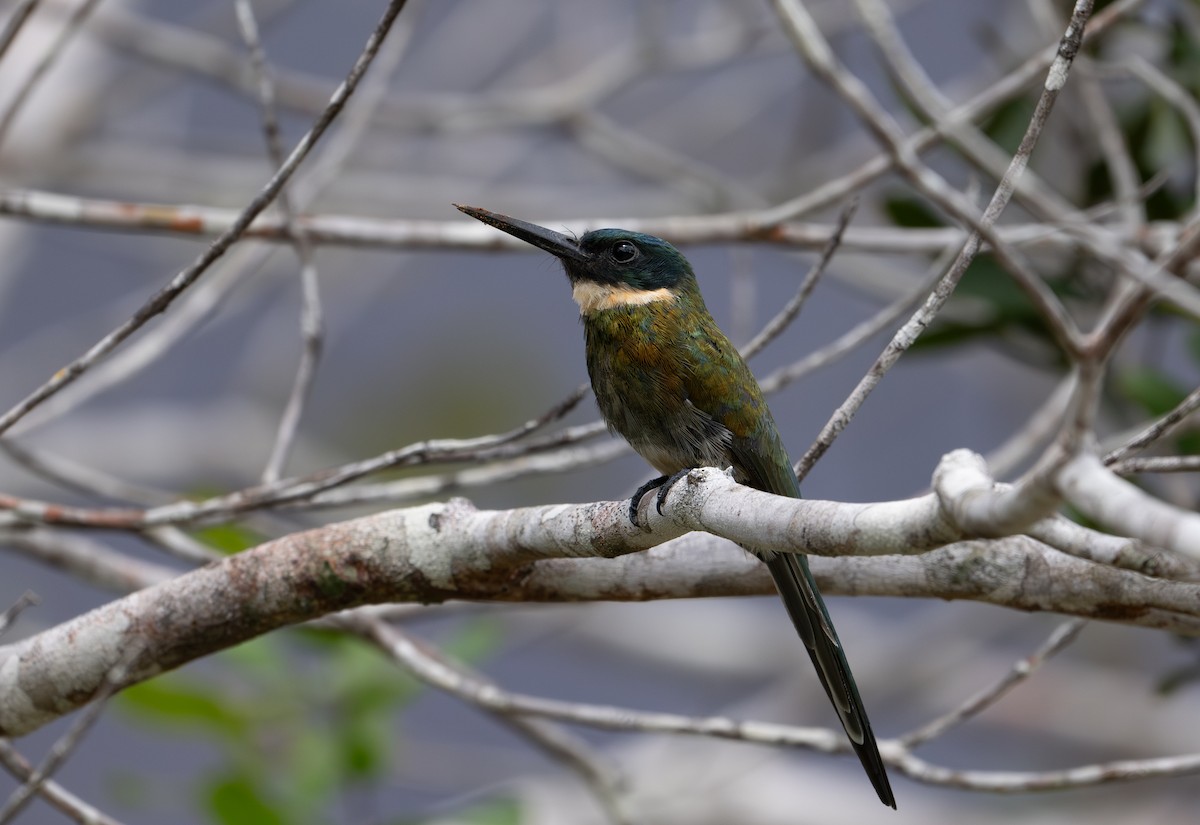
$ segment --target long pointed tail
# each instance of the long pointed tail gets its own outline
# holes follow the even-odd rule
[[[882,802],[894,809],[896,804],[884,764],[880,755],[868,717],[837,635],[811,574],[805,556],[791,553],[778,553],[765,560],[792,621],[808,651],[820,680],[838,715],[857,755]]]

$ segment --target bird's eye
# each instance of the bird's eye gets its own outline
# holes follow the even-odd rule
[[[639,255],[639,251],[636,245],[628,241],[617,241],[612,247],[610,251],[610,255],[616,262],[624,264],[632,261]]]

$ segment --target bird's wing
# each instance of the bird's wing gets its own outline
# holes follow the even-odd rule
[[[740,481],[759,490],[799,498],[799,484],[775,424],[752,373],[725,338],[706,335],[697,345],[708,350],[699,361],[705,367],[689,371],[684,381],[689,401],[731,432],[730,460]],[[805,555],[775,552],[765,548],[749,548],[765,561],[790,617],[809,654],[820,681],[836,711],[858,757],[883,804],[896,808],[895,798],[868,717],[835,628],[814,581]]]
[[[770,572],[791,619],[809,654],[820,681],[831,701],[858,757],[883,803],[895,808],[894,795],[868,717],[842,646],[804,555],[757,550]],[[778,435],[773,434],[761,439],[735,439],[732,446],[735,467],[741,467],[747,485],[779,494],[799,497],[799,486],[787,455],[782,449],[772,450],[757,442],[778,440]]]
[[[881,801],[892,808],[896,807],[893,791],[864,706],[846,658],[819,592],[815,587],[805,556],[791,553],[776,553],[764,559],[795,627],[807,649],[819,679],[840,719],[853,748]]]

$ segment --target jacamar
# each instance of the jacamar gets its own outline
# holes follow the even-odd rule
[[[676,248],[660,238],[614,228],[593,230],[575,239],[537,225],[475,207],[456,205],[462,212],[556,256],[565,268],[585,330],[587,367],[598,406],[610,429],[624,437],[662,475],[640,488],[630,502],[630,518],[636,525],[641,496],[657,487],[659,512],[670,484],[691,469],[700,466],[731,467],[738,482],[777,495],[800,498],[799,482],[759,386],[742,357],[707,311],[690,264]],[[853,747],[883,804],[897,807],[870,723],[841,645],[804,555],[747,547],[765,563]]]

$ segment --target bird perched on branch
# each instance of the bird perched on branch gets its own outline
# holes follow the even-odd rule
[[[701,466],[732,467],[737,482],[777,495],[800,498],[799,482],[758,384],[739,353],[708,313],[690,264],[676,248],[659,238],[619,229],[598,229],[575,239],[534,224],[475,207],[455,205],[463,212],[558,257],[566,272],[585,327],[587,367],[597,402],[605,421],[662,475],[639,488],[630,502],[630,519],[638,525],[641,498],[657,488],[656,506],[660,511],[670,486],[690,469]],[[787,610],[852,745],[883,804],[896,808],[894,796],[862,701],[834,627],[803,555],[749,546],[768,567]]]

